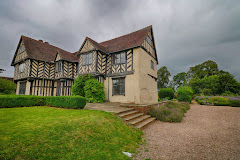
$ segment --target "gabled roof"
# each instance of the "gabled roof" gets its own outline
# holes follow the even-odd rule
[[[106,47],[106,52],[109,53],[115,52],[126,49],[131,48],[138,46],[140,46],[143,42],[143,41],[146,37],[148,32],[149,32],[152,27],[153,26],[149,26],[147,27],[142,29],[125,35],[119,37],[106,41],[99,43],[101,45],[105,47]]]
[[[59,53],[61,58],[62,59],[67,61],[76,62],[78,61],[78,56],[77,58],[76,53],[71,53],[59,48],[49,44],[48,42],[44,42],[41,40],[36,40],[22,35],[19,42],[18,46],[13,59],[12,64],[13,65],[15,58],[16,55],[21,41],[23,41],[25,49],[27,53],[27,57],[25,58],[30,58],[49,62],[53,62],[55,59],[57,53]]]

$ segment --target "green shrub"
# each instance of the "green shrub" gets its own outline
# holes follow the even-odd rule
[[[45,97],[38,96],[24,95],[0,95],[0,108],[4,108],[19,107],[23,107],[36,106],[40,106],[45,104]]]
[[[94,78],[89,74],[89,75],[78,76],[78,78],[74,80],[74,85],[72,87],[72,95],[77,95],[85,97],[84,87],[87,80]]]
[[[235,96],[235,94],[229,91],[225,91],[222,95],[223,96]]]
[[[0,78],[0,93],[6,94],[10,94],[15,93],[16,88],[16,84],[13,82],[6,79],[4,79]]]
[[[172,99],[172,101],[177,101],[177,99]]]
[[[103,88],[104,90],[104,85],[96,79],[88,79],[90,80],[86,81],[84,89],[85,95],[85,96],[88,102],[94,103],[99,102],[103,102],[105,98],[105,94]]]
[[[230,106],[230,102],[215,102],[214,105],[217,106]]]
[[[158,95],[159,95],[159,99],[160,98],[170,97],[170,99],[173,99],[174,95],[174,90],[171,88],[164,88],[160,89]]]
[[[164,105],[157,107],[152,108],[149,112],[150,115],[154,117],[158,120],[166,122],[181,122],[185,112],[191,107],[189,105],[185,103],[181,103],[173,102],[169,101]]]
[[[240,107],[240,100],[231,100],[230,102],[230,106],[235,107]]]
[[[54,107],[66,108],[77,109],[83,109],[86,104],[86,99],[84,97],[80,96],[49,96],[47,97],[46,98],[46,102],[45,100],[46,105]]]
[[[227,102],[230,100],[228,98],[220,97],[212,97],[208,99],[208,103],[214,103],[223,102]]]
[[[209,96],[213,94],[212,90],[210,89],[206,89],[206,88],[202,90],[202,94],[206,96]]]
[[[172,99],[170,97],[166,97],[163,99],[170,100]]]
[[[191,102],[192,100],[192,98],[193,92],[191,88],[187,86],[180,86],[177,91],[177,98],[179,102]]]

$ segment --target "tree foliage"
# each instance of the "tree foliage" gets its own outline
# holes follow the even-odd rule
[[[179,102],[191,102],[192,100],[193,92],[191,88],[192,87],[184,86],[180,86],[177,91],[177,98]]]
[[[170,97],[168,98],[173,99],[174,95],[174,90],[171,88],[164,88],[160,89],[158,94],[159,96],[159,98],[163,98]]]
[[[166,88],[169,82],[169,78],[171,75],[169,71],[168,71],[166,66],[164,66],[160,68],[157,72],[158,86],[158,88]]]
[[[217,75],[219,72],[218,66],[216,62],[209,60],[207,61],[206,61],[201,64],[197,65],[193,67],[190,67],[190,69],[187,74],[188,78],[199,77],[201,79],[205,77],[206,76],[208,76]]]
[[[6,79],[0,78],[0,93],[9,94],[14,93],[16,89],[16,84],[13,82]]]
[[[77,95],[85,97],[84,86],[85,86],[85,82],[88,80],[93,78],[90,74],[88,75],[78,76],[78,78],[74,80],[74,85],[72,87],[72,95]]]
[[[86,81],[84,88],[85,96],[88,102],[94,103],[99,102],[103,102],[105,98],[105,94],[103,88],[104,90],[104,85],[96,79],[90,79]]]
[[[180,72],[182,73],[179,73],[173,77],[174,86],[177,88],[180,86],[187,84],[186,83],[187,78],[187,74],[184,72]]]

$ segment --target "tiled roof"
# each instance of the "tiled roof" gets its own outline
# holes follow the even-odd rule
[[[135,47],[141,45],[146,36],[148,32],[152,27],[153,26],[149,26],[147,27],[142,29],[125,35],[119,37],[106,41],[99,43],[101,45],[105,47],[106,49],[106,53],[109,53],[118,51],[126,49]]]
[[[44,42],[41,40],[36,40],[25,36],[21,36],[22,41],[23,40],[25,48],[27,52],[27,58],[30,58],[49,62],[53,62],[55,60],[57,52],[62,60],[66,60],[72,62],[77,62],[78,60],[77,53],[79,52],[71,53],[64,50],[49,44],[48,42]],[[99,43],[95,41],[88,37],[85,38],[88,40],[94,45],[95,49],[100,50],[106,53],[110,53],[119,51],[124,50],[130,48],[136,47],[141,45],[147,34],[152,27],[153,26],[149,26],[147,27],[142,29],[122,36],[106,41]]]
[[[59,52],[61,59],[73,62],[77,62],[78,60],[78,56],[77,58],[76,53],[71,53],[59,48],[49,44],[48,42],[44,42],[40,40],[35,40],[31,38],[25,36],[21,36],[22,39],[26,50],[28,55],[27,59],[28,58],[32,58],[35,59],[49,62],[53,62],[55,60],[57,52],[58,54]]]

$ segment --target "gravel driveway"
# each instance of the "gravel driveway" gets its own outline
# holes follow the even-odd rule
[[[240,160],[240,107],[210,106],[203,106],[196,104],[192,104],[190,109],[186,114],[181,123],[168,123],[164,122],[156,121],[144,129],[144,134],[146,141],[146,145],[141,146],[140,151],[136,156],[136,159],[144,160],[147,159],[155,160],[156,159],[236,159]]]

